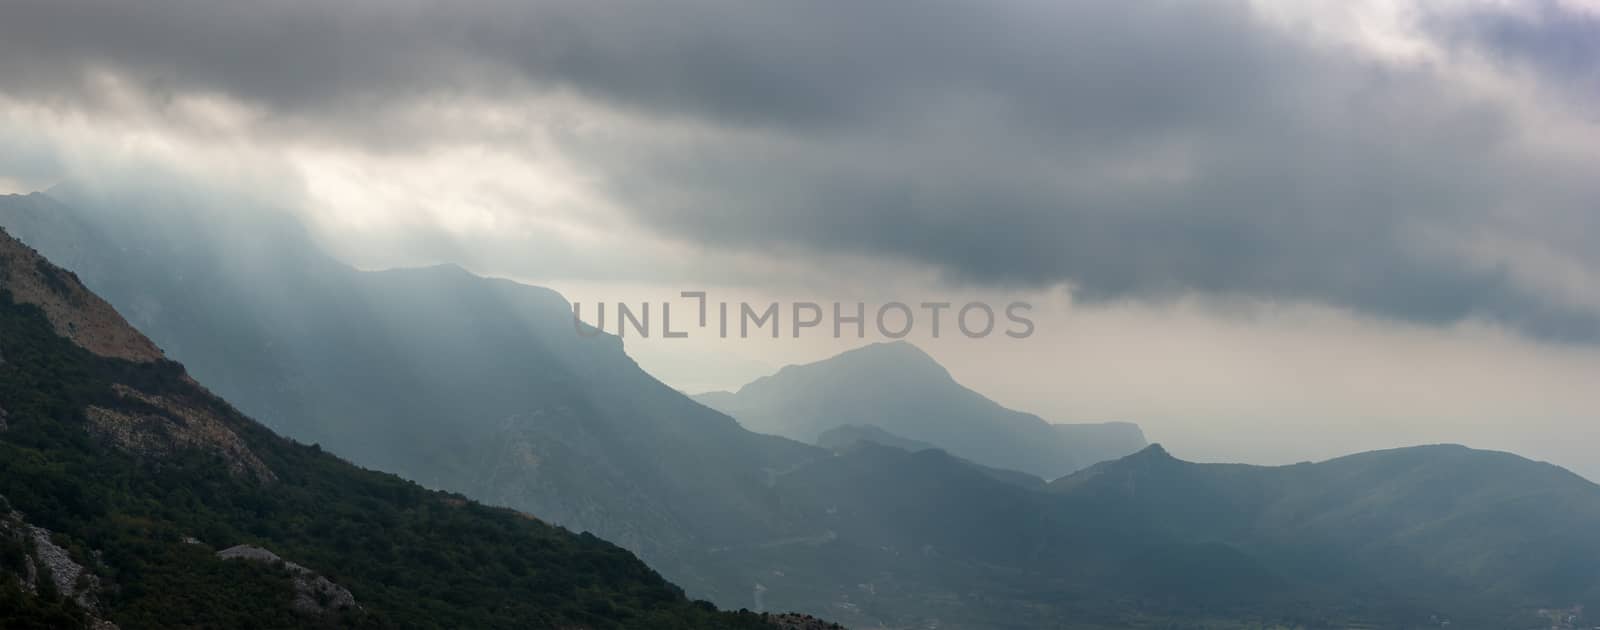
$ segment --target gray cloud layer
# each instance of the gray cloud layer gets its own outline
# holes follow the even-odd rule
[[[219,92],[265,109],[273,125],[388,150],[462,141],[394,114],[408,104],[461,99],[513,105],[533,95],[565,91],[649,123],[643,135],[573,132],[561,135],[561,150],[592,171],[634,220],[664,234],[730,250],[865,254],[930,265],[952,282],[1023,286],[1069,283],[1083,300],[1160,299],[1192,292],[1327,303],[1382,317],[1442,325],[1479,317],[1547,340],[1600,342],[1596,304],[1547,289],[1516,259],[1472,254],[1484,242],[1513,242],[1591,278],[1600,273],[1593,153],[1558,151],[1534,140],[1565,124],[1596,134],[1593,112],[1594,82],[1595,20],[1545,3],[1534,18],[1485,11],[1440,15],[1427,22],[1445,57],[1396,65],[1271,24],[1239,2],[881,2],[752,3],[720,1],[445,4],[424,2],[107,3],[9,1],[0,20],[0,90],[17,99],[90,103],[86,72],[109,70],[155,93]],[[1508,96],[1466,79],[1483,59],[1495,78],[1538,77]]]

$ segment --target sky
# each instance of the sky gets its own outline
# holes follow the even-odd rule
[[[455,262],[477,272],[558,288],[577,303],[671,301],[687,290],[738,303],[1029,302],[1036,332],[1027,338],[911,335],[961,381],[1005,404],[1059,421],[1135,420],[1179,457],[1282,464],[1370,448],[1443,441],[1511,450],[1600,476],[1600,302],[1600,3],[1593,0],[1335,0],[736,2],[725,0],[520,2],[282,1],[261,2],[10,0],[0,3],[0,192],[27,192],[69,182],[117,196],[180,194],[301,218],[332,253],[363,269]],[[628,339],[629,352],[662,380],[687,391],[729,389],[788,363],[811,361],[876,338],[724,339],[702,333],[686,339]]]

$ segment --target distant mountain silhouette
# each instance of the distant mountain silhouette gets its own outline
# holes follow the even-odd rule
[[[1129,454],[1145,444],[1138,426],[1124,423],[1097,425],[1052,425],[1032,414],[1010,410],[957,383],[933,358],[908,342],[890,342],[864,346],[815,363],[785,367],[776,374],[753,381],[735,392],[714,392],[696,396],[696,400],[731,415],[752,430],[820,444],[825,435],[841,426],[869,426],[913,442],[925,443],[986,466],[1016,470],[1051,480],[1093,463]]]
[[[887,554],[886,564],[900,568],[893,579],[878,577],[879,587],[984,592],[982,600],[963,600],[970,611],[928,609],[947,621],[965,614],[1003,618],[1024,628],[1042,625],[1062,615],[1125,615],[1130,609],[1187,619],[1259,616],[1320,627],[1367,624],[1412,628],[1447,619],[1455,626],[1491,628],[1536,623],[1536,609],[1600,605],[1600,535],[1600,487],[1560,468],[1507,454],[1452,446],[1427,446],[1359,454],[1319,463],[1277,467],[1188,463],[1173,457],[1158,445],[1053,482],[1046,492],[1033,491],[994,479],[940,450],[910,452],[865,442],[831,460],[814,463],[778,480],[784,500],[869,554]]]
[[[1600,601],[1600,537],[1593,533],[1600,522],[1600,487],[1565,469],[1504,453],[1441,445],[1362,453],[1318,463],[1278,467],[1187,463],[1174,458],[1156,445],[1122,460],[1104,463],[1052,483],[1050,489],[1080,506],[1080,511],[1163,525],[1163,536],[1188,542],[1223,541],[1257,557],[1280,573],[1326,584],[1352,579],[1439,595],[1464,592],[1564,605]]]

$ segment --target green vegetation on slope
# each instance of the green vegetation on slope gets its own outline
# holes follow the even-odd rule
[[[139,364],[97,357],[56,335],[38,308],[13,302],[10,293],[0,289],[0,404],[7,412],[7,427],[0,435],[0,494],[31,523],[56,532],[55,540],[101,579],[103,616],[125,628],[337,626],[435,628],[453,627],[722,628],[768,627],[759,615],[723,613],[689,599],[625,551],[589,535],[576,535],[510,511],[485,507],[387,475],[359,469],[317,449],[287,441],[250,421],[187,379],[178,363]],[[134,413],[151,411],[113,393],[113,383],[202,405],[224,419],[277,478],[270,482],[235,473],[219,456],[194,451],[161,458],[142,457],[103,445],[86,431],[84,409],[91,405]],[[288,613],[291,592],[285,572],[272,566],[216,560],[214,550],[241,543],[257,544],[316,571],[354,592],[360,608],[317,619]],[[0,584],[0,619],[5,627],[59,627],[68,616],[82,622],[82,612],[52,593],[24,596],[13,571]],[[184,544],[185,536],[205,543]]]

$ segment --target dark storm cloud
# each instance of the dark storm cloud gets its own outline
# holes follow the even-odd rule
[[[1576,10],[1556,0],[1529,0],[1518,12],[1479,10],[1459,15],[1441,16],[1431,21],[1429,26],[1446,40],[1471,50],[1484,51],[1508,61],[1527,65],[1549,74],[1552,79],[1568,82],[1578,95],[1587,97],[1592,105],[1600,96],[1600,12]]]
[[[1329,303],[1384,317],[1436,324],[1482,317],[1552,340],[1600,340],[1596,312],[1529,287],[1506,269],[1436,246],[1434,239],[1502,233],[1539,243],[1594,274],[1600,265],[1580,234],[1595,227],[1597,188],[1583,163],[1529,154],[1518,142],[1525,115],[1455,84],[1440,67],[1384,65],[1264,24],[1243,3],[1221,2],[584,2],[557,3],[199,2],[88,3],[9,2],[0,21],[0,88],[15,98],[84,100],[84,72],[106,68],[155,92],[220,91],[322,135],[344,136],[411,102],[457,99],[515,103],[533,93],[564,89],[666,128],[688,126],[702,133],[631,136],[571,132],[562,148],[595,172],[637,220],[663,233],[732,250],[862,254],[930,264],[953,282],[1020,287],[1070,283],[1085,300],[1160,299],[1192,292]],[[1553,51],[1517,22],[1479,22],[1453,45],[1525,53],[1560,70],[1585,67],[1585,31],[1563,32]],[[451,141],[422,124],[357,133],[364,141],[407,144]]]
[[[1141,129],[1223,114],[1236,106],[1227,93],[1296,71],[1252,28],[1241,8],[1157,1],[1130,7],[1091,2],[1072,7],[1034,1],[1003,7],[977,2],[801,3],[762,4],[697,0],[674,2],[306,2],[220,3],[167,0],[139,3],[22,0],[8,3],[0,30],[7,90],[69,92],[86,68],[124,69],[156,89],[216,89],[282,110],[329,109],[382,105],[386,99],[510,92],[514,80],[536,88],[571,87],[616,104],[648,112],[743,124],[830,127],[882,121],[958,92],[1002,99],[1039,123],[1081,118],[1078,131]],[[1244,36],[1209,42],[1195,35],[1206,33]]]

